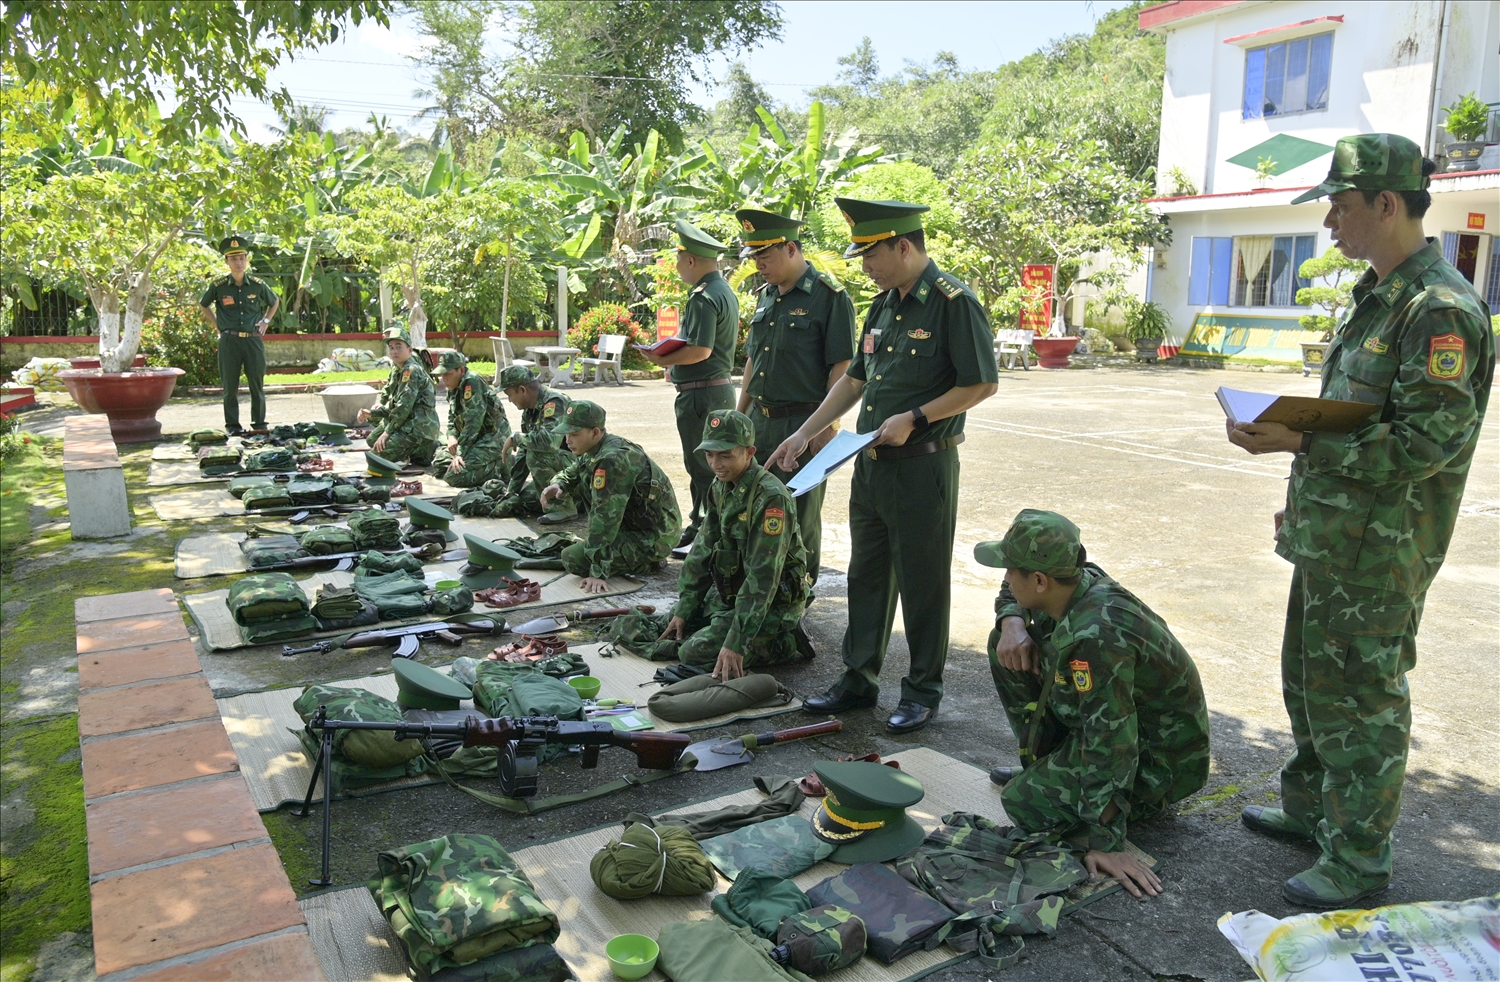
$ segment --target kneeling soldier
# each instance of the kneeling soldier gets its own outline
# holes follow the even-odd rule
[[[468,488],[477,487],[489,480],[505,480],[508,476],[503,450],[504,443],[511,435],[511,428],[504,409],[483,378],[469,370],[466,357],[457,351],[446,351],[439,365],[442,382],[449,395],[448,442],[446,448],[437,452],[433,459],[433,474],[454,487]]]
[[[508,401],[521,411],[520,432],[507,438],[505,448],[507,458],[513,448],[518,452],[510,462],[510,474],[505,507],[496,515],[541,514],[540,493],[574,458],[563,444],[563,435],[557,430],[571,401],[568,396],[541,383],[527,366],[511,365],[500,374],[498,383]],[[559,522],[577,515],[577,507],[572,500],[564,498],[546,513],[546,523]]]
[[[1204,786],[1209,770],[1209,719],[1196,665],[1159,616],[1086,558],[1077,526],[1056,512],[1022,510],[1002,540],[977,544],[974,555],[981,564],[1005,569],[1004,584],[996,602],[997,624],[988,642],[992,675],[1019,747],[1023,768],[996,767],[990,777],[1004,787],[1002,798],[1008,817],[1027,833],[1086,831],[1089,849],[1084,862],[1089,871],[1118,877],[1132,895],[1159,894],[1162,885],[1153,872],[1123,851],[1128,821],[1153,817]]]
[[[808,572],[793,497],[786,487],[755,459],[754,423],[745,415],[732,409],[710,412],[698,448],[717,477],[706,497],[702,530],[684,564],[679,581],[680,598],[663,636],[685,639],[678,652],[681,663],[706,668],[712,666],[714,678],[729,679],[745,675],[745,670],[789,662],[812,653],[799,624],[809,593]]]
[[[440,426],[436,411],[436,396],[434,383],[421,359],[413,357],[410,336],[404,327],[394,326],[384,331],[388,355],[395,364],[374,408],[359,411],[358,422],[374,422],[369,438],[371,450],[395,461],[408,461],[418,466],[430,465],[436,450]]]
[[[566,571],[583,577],[582,587],[588,593],[606,593],[607,577],[652,571],[669,556],[681,533],[681,518],[675,493],[665,473],[637,444],[605,431],[605,410],[594,402],[577,401],[570,404],[558,428],[577,459],[555,477],[540,495],[543,508],[567,493],[580,497],[588,493],[589,524],[585,541],[563,549],[561,556]]]

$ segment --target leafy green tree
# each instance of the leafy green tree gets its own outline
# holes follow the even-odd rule
[[[1347,259],[1336,246],[1331,246],[1323,255],[1305,260],[1298,270],[1299,277],[1310,280],[1321,279],[1324,283],[1298,289],[1294,300],[1298,305],[1319,307],[1328,312],[1324,315],[1308,314],[1299,318],[1299,323],[1305,330],[1322,332],[1328,337],[1337,323],[1340,311],[1350,304],[1354,285],[1369,267],[1366,261]]]

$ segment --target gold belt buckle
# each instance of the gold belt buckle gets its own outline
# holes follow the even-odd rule
[[[758,403],[758,407],[764,416],[769,418],[771,415],[771,411],[769,407],[762,403]]]
[[[878,456],[876,448],[867,448],[865,452],[870,460],[874,460],[878,459]]]

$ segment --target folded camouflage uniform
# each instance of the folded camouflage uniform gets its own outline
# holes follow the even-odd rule
[[[295,535],[260,535],[244,540],[241,544],[241,549],[252,569],[276,565],[309,555],[303,548]]]
[[[291,450],[280,447],[270,447],[246,453],[242,462],[244,470],[259,471],[291,472],[296,470],[296,456]]]
[[[355,574],[359,576],[386,574],[396,572],[407,572],[418,575],[422,573],[422,563],[416,555],[406,552],[386,554],[371,550],[367,552],[357,560]]]
[[[186,442],[194,446],[202,446],[214,444],[223,444],[227,442],[228,436],[227,431],[222,428],[200,428],[189,432],[186,438]]]
[[[347,765],[335,772],[335,788],[386,781],[421,772],[425,769],[419,759],[423,752],[420,741],[414,739],[396,740],[393,731],[340,729],[335,731],[333,750],[335,764]],[[314,684],[306,686],[292,706],[304,722],[311,719],[320,706],[325,707],[328,719],[350,722],[403,722],[403,711],[395,702],[361,688]],[[310,754],[317,755],[321,734],[312,735],[300,730]]]
[[[424,580],[405,571],[399,571],[387,574],[355,575],[354,589],[360,598],[373,604],[379,609],[382,619],[398,619],[417,616],[426,612],[428,607],[425,595],[427,588]]]
[[[348,529],[336,526],[316,526],[301,535],[299,539],[302,548],[312,555],[327,555],[351,552],[355,550],[354,537]]]
[[[330,504],[333,500],[334,479],[330,477],[299,473],[293,475],[284,487],[294,504]]]
[[[298,583],[288,573],[274,572],[247,576],[236,582],[230,589],[226,603],[240,628],[243,639],[250,644],[260,644],[303,636],[317,630],[317,623],[309,612],[307,598]]]
[[[571,969],[551,944],[538,943],[525,947],[501,951],[466,965],[446,968],[430,976],[428,982],[565,982],[576,979]]]
[[[362,549],[393,550],[401,547],[400,522],[394,516],[383,511],[371,509],[353,512],[348,521],[348,526],[355,539],[357,547]]]
[[[205,476],[221,476],[237,472],[241,469],[241,453],[239,448],[225,445],[205,445],[198,451],[198,461],[201,474]]]
[[[742,872],[754,868],[761,872],[783,877],[795,876],[830,856],[836,849],[835,845],[819,839],[814,833],[808,818],[793,814],[741,828],[706,841],[703,848],[716,868],[728,879],[735,881]]]
[[[241,499],[248,490],[276,484],[274,477],[267,475],[251,475],[231,478],[228,485],[228,492],[237,499]]]
[[[315,601],[311,608],[311,613],[321,621],[339,621],[352,619],[360,615],[364,607],[364,603],[352,588],[340,588],[325,584],[318,588]]]
[[[479,834],[456,834],[378,854],[379,877],[369,882],[370,892],[402,944],[419,978],[425,979],[446,968],[465,965],[501,951],[555,941],[560,933],[557,916],[539,899],[530,881],[497,840]]]

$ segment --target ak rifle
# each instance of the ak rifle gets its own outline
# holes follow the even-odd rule
[[[396,645],[395,657],[411,658],[418,652],[421,640],[439,640],[453,647],[462,644],[464,634],[495,634],[505,630],[505,621],[487,617],[471,617],[463,620],[432,622],[355,633],[340,640],[332,638],[301,647],[283,646],[282,653],[284,657],[307,653],[327,653],[338,648],[378,647]]]
[[[252,573],[300,569],[321,565],[328,562],[336,562],[332,571],[346,571],[354,567],[355,561],[370,551],[377,551],[386,556],[414,555],[424,562],[441,561],[454,561],[468,559],[468,550],[441,551],[441,545],[433,544],[409,547],[395,550],[368,550],[323,554],[313,554],[267,565],[254,567]]]

